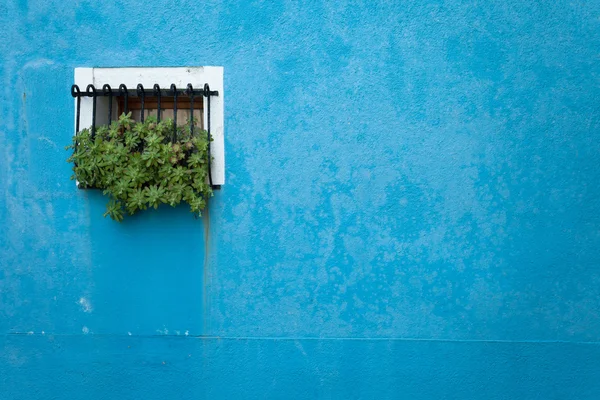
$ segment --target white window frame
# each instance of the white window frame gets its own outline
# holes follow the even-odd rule
[[[211,165],[211,173],[213,185],[223,185],[225,181],[224,126],[224,104],[223,67],[215,66],[205,66],[203,67],[134,67],[112,68],[75,68],[74,75],[74,82],[83,93],[89,84],[93,84],[97,91],[102,91],[103,85],[109,84],[113,91],[118,91],[119,85],[124,83],[129,90],[136,89],[138,84],[142,84],[145,89],[152,89],[153,85],[157,84],[163,89],[169,89],[171,84],[175,84],[178,89],[185,90],[189,82],[196,89],[203,89],[205,83],[209,84],[211,91],[218,91],[218,96],[211,96],[211,135],[213,139],[211,143],[211,154],[213,158]],[[92,122],[92,97],[81,97],[80,112],[80,129],[89,128]],[[108,123],[108,97],[98,96],[96,100],[96,127]],[[203,119],[205,130],[208,126],[207,117],[208,117],[206,105],[203,111]],[[113,101],[113,115],[116,115],[116,101]],[[77,102],[75,98],[75,120]]]

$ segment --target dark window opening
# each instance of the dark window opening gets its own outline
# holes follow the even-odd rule
[[[190,97],[179,94],[177,98],[177,117],[178,125],[189,121],[191,113]],[[161,120],[168,119],[173,119],[174,115],[174,97],[170,96],[161,96],[160,102],[161,114]],[[204,102],[202,96],[195,96],[193,104],[193,115],[196,121],[195,126],[200,129],[204,129],[203,124],[203,108]],[[158,104],[157,97],[153,96],[146,96],[144,100],[144,120],[149,116],[157,116]],[[136,121],[141,121],[141,115],[142,103],[140,97],[129,97],[127,107],[132,114],[132,118]],[[117,115],[121,115],[125,110],[124,97],[119,97],[117,103]]]

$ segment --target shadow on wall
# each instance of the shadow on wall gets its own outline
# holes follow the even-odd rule
[[[175,208],[163,205],[156,209],[149,209],[127,218],[122,224],[107,218],[99,218],[104,212],[106,198],[99,190],[87,190],[83,193],[89,204],[94,296],[94,317],[90,323],[96,323],[97,327],[89,326],[93,333],[121,333],[131,331],[141,335],[187,333],[194,335],[201,335],[204,311],[204,269],[206,240],[203,227],[205,218],[195,218],[184,204]]]

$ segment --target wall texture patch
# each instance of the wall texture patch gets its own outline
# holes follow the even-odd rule
[[[600,218],[599,3],[505,1],[495,4],[452,1],[411,4],[396,2],[238,2],[219,0],[166,7],[163,2],[124,0],[116,2],[7,1],[0,15],[0,190],[0,399],[59,398],[58,386],[66,398],[204,398],[331,398],[496,399],[600,399]],[[185,208],[161,208],[116,224],[102,218],[105,198],[91,191],[78,191],[71,182],[65,147],[73,132],[73,101],[69,93],[74,67],[169,66],[177,65],[219,65],[224,67],[226,184],[211,200],[205,219],[192,220]]]

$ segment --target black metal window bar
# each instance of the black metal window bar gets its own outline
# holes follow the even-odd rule
[[[92,117],[91,134],[93,138],[96,130],[96,99],[99,97],[108,97],[108,120],[112,122],[112,97],[123,97],[124,103],[124,112],[128,114],[128,97],[139,97],[141,104],[141,122],[144,122],[144,105],[146,96],[152,96],[157,98],[157,121],[160,122],[161,118],[161,96],[173,96],[174,127],[172,141],[176,141],[177,117],[177,97],[183,95],[189,97],[190,101],[190,114],[193,116],[195,96],[204,96],[206,100],[207,126],[208,151],[208,172],[209,182],[212,188],[219,189],[219,185],[213,185],[211,170],[211,132],[211,115],[210,100],[211,96],[219,96],[218,91],[211,91],[207,82],[202,89],[194,89],[192,85],[188,83],[186,89],[177,89],[175,84],[171,84],[168,89],[161,89],[159,85],[155,84],[152,89],[145,89],[142,84],[138,84],[136,89],[128,89],[125,84],[120,84],[118,90],[112,90],[111,85],[105,84],[101,90],[97,90],[93,84],[89,84],[84,92],[81,91],[78,85],[72,85],[71,90],[72,97],[76,98],[76,133],[80,132],[80,115],[81,97],[92,97]],[[190,118],[190,131],[193,136],[194,130],[194,123],[193,118]]]

